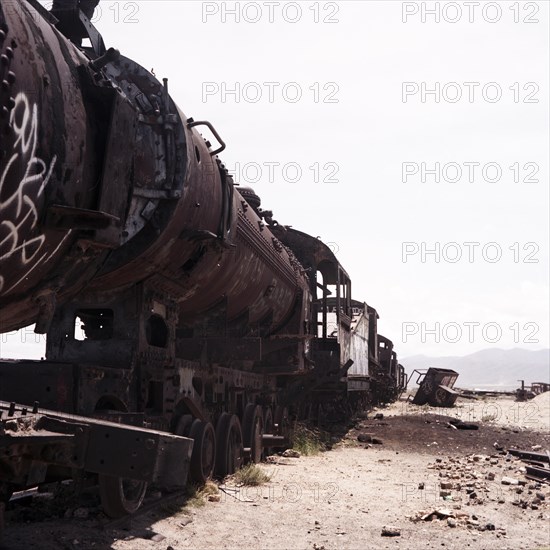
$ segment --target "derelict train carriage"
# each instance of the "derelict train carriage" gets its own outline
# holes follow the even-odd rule
[[[98,477],[103,506],[109,515],[119,516],[138,509],[149,481],[164,486],[185,485],[188,475],[197,481],[234,472],[246,460],[259,461],[267,451],[286,444],[291,419],[349,413],[350,403],[395,398],[404,381],[393,349],[384,355],[378,342],[392,343],[377,334],[375,309],[352,299],[350,278],[329,248],[320,240],[276,223],[252,190],[236,186],[217,155],[226,147],[211,124],[185,117],[170,97],[166,80],[162,83],[138,64],[105,45],[85,14],[75,9],[61,14],[62,23],[33,0],[0,5],[0,103],[0,333],[36,324],[36,332],[47,334],[46,361],[0,361],[0,490],[0,500],[6,501],[13,491],[82,472]],[[206,125],[220,143],[215,148],[197,132]],[[90,38],[91,48],[78,47],[84,34]]]

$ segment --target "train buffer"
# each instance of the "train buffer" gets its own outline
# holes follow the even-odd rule
[[[51,473],[66,472],[69,479],[74,470],[98,474],[101,485],[101,478],[127,480],[145,483],[152,483],[161,487],[174,488],[186,485],[193,443],[192,439],[176,436],[169,433],[110,421],[98,418],[92,418],[39,409],[37,404],[31,407],[0,401],[0,500],[6,501],[6,494],[37,486],[42,483],[51,481]]]

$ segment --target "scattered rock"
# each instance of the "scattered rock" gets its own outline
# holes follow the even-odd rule
[[[366,443],[371,443],[372,441],[372,436],[368,434],[364,433],[360,433],[357,437],[357,439],[359,442]]]
[[[409,518],[412,522],[425,521],[431,521],[435,519],[446,519],[450,517],[454,517],[457,515],[452,510],[446,509],[432,509],[427,512],[425,511],[419,512],[413,516]]]
[[[448,526],[453,528],[457,526],[457,522],[455,518],[450,517],[448,518],[447,519],[447,524]]]
[[[179,521],[180,526],[184,527],[193,522],[193,519],[189,517],[183,517],[180,522]]]
[[[456,425],[457,428],[461,430],[477,430],[479,429],[479,425],[472,423],[466,423],[462,422],[462,423]]]
[[[425,484],[426,483],[423,482],[419,483],[418,488],[420,490],[424,490],[425,486]]]
[[[301,456],[301,454],[297,451],[293,449],[286,449],[282,454],[283,457],[290,458],[300,458]]]
[[[374,419],[377,420],[382,420],[384,417],[383,413],[378,413],[374,415]]]
[[[392,537],[399,536],[401,535],[401,531],[397,527],[391,526],[384,526],[382,529],[381,536],[388,537]]]
[[[89,510],[86,508],[77,508],[73,513],[73,517],[79,519],[87,519],[89,516]]]
[[[208,495],[208,501],[213,502],[220,502],[221,500],[221,495],[218,494]]]
[[[505,485],[519,485],[519,481],[513,478],[507,477],[503,477],[501,481],[502,484]]]

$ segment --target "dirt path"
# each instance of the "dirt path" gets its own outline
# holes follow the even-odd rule
[[[77,520],[59,519],[29,524],[19,522],[8,525],[3,548],[19,549],[88,548],[127,550],[154,549],[161,550],[237,548],[302,549],[366,549],[383,548],[420,549],[424,548],[529,549],[550,548],[550,485],[540,485],[525,478],[522,462],[497,451],[496,446],[529,448],[538,445],[550,450],[550,436],[546,433],[486,422],[476,431],[452,430],[443,417],[423,413],[391,415],[399,405],[393,405],[380,420],[361,419],[331,451],[310,457],[291,458],[277,457],[260,467],[271,476],[271,481],[259,487],[224,487],[219,502],[207,502],[203,507],[179,509],[175,504],[135,518],[127,529],[101,530],[103,518],[90,507],[88,518]],[[381,445],[359,443],[356,436],[360,433],[382,439]],[[401,535],[393,537],[381,536],[384,526],[395,526]],[[511,485],[502,484],[502,478],[510,478]],[[421,519],[432,512],[439,512],[430,518]]]

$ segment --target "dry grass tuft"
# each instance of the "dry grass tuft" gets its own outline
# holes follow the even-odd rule
[[[292,448],[304,456],[316,455],[326,449],[324,441],[324,435],[317,429],[310,428],[298,421],[294,427],[293,436],[293,444]]]
[[[195,508],[204,506],[208,496],[218,494],[219,490],[218,485],[212,481],[207,481],[205,485],[201,485],[191,484],[187,486],[187,494],[185,504],[185,506]]]
[[[258,486],[270,481],[271,477],[263,471],[260,467],[255,464],[247,464],[236,472],[233,477],[234,482],[238,485],[245,486]]]

